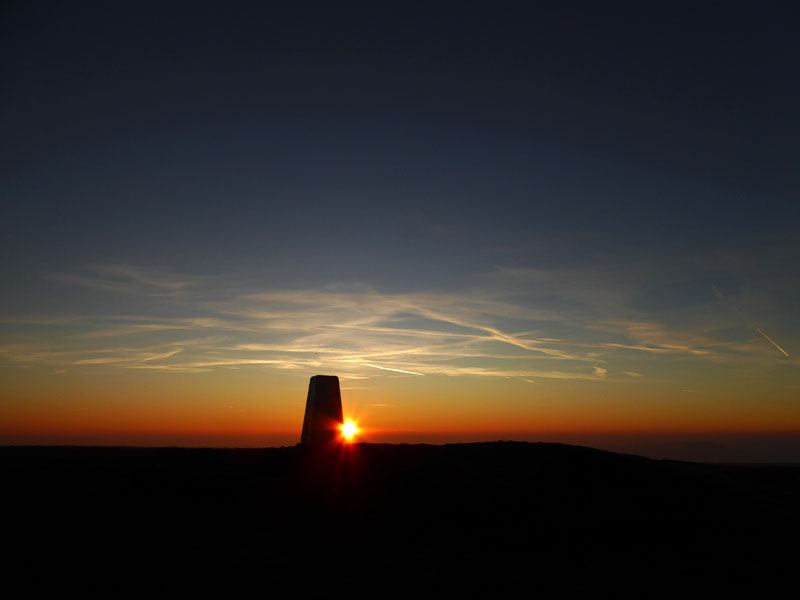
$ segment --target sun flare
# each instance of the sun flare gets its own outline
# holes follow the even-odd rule
[[[358,427],[354,422],[350,421],[345,421],[341,427],[342,435],[346,442],[350,442],[354,440],[359,431]]]

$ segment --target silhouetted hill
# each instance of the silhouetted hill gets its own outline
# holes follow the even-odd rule
[[[796,511],[800,497],[800,466],[732,466],[659,461],[568,445],[500,442],[441,446],[357,444],[326,453],[299,447],[256,450],[45,447],[0,447],[0,460],[6,507],[6,547],[14,550],[10,571],[36,585],[90,585],[106,590],[167,581],[178,587],[241,584],[292,585],[296,590],[353,584],[357,589],[381,584],[394,590],[489,591],[551,587],[588,591],[601,587],[710,585],[764,585],[793,573],[795,553],[784,553],[800,532]]]

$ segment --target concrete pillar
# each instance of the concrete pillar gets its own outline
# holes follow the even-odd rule
[[[338,376],[315,375],[310,380],[302,432],[301,444],[316,445],[326,444],[337,439],[340,434],[340,428],[343,423],[343,416]]]

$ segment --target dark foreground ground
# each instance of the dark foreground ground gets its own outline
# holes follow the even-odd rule
[[[800,466],[726,466],[660,461],[567,445],[498,442],[439,446],[358,444],[315,453],[298,447],[257,450],[39,447],[0,447],[3,504],[3,546],[11,556],[3,561],[6,576],[23,580],[31,593],[41,587],[114,594],[134,589],[157,591],[212,588],[274,591],[287,584],[294,591],[351,589],[378,596],[404,592],[524,592],[527,596],[545,590],[638,589],[643,596],[666,590],[751,588],[764,591],[777,581],[793,579],[798,563],[800,488]]]

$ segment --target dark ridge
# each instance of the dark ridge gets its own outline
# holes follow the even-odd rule
[[[9,572],[22,576],[35,587],[84,579],[106,591],[124,581],[129,587],[157,580],[179,587],[216,584],[228,587],[255,581],[318,590],[330,585],[390,586],[392,590],[495,591],[521,585],[587,591],[597,588],[658,583],[659,588],[695,583],[762,586],[793,574],[795,555],[781,551],[800,534],[795,510],[800,500],[800,466],[738,466],[661,461],[564,444],[497,442],[472,444],[426,445],[355,444],[328,450],[299,447],[260,449],[103,448],[87,447],[0,447],[6,519],[5,546],[14,550]]]

